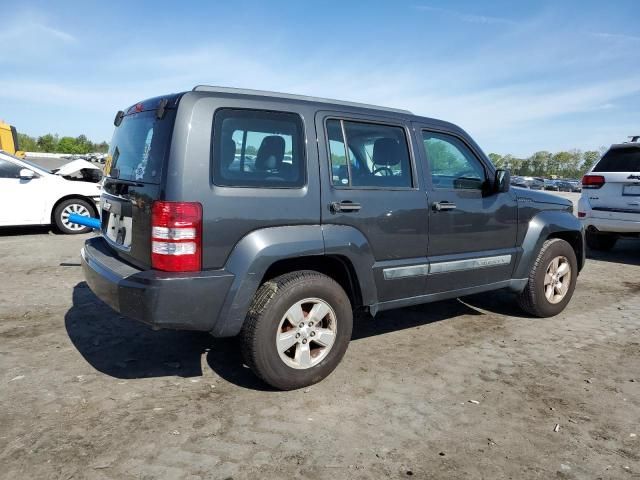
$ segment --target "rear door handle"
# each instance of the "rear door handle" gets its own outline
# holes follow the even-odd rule
[[[355,203],[350,201],[343,201],[341,202],[331,202],[329,206],[332,213],[344,213],[357,212],[361,209],[361,205],[359,203]]]
[[[434,202],[432,205],[434,210],[439,211],[452,210],[457,208],[455,204],[451,202],[445,201],[441,201],[443,202]]]

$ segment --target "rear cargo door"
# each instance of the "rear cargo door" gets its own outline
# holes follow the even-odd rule
[[[598,175],[604,177],[604,183],[600,188],[587,190],[589,201],[593,211],[593,216],[599,218],[610,218],[636,220],[640,219],[640,145],[629,144],[628,146],[613,148],[606,153],[593,169],[590,175]]]
[[[148,268],[151,264],[151,208],[153,201],[159,199],[162,191],[163,175],[168,155],[175,117],[175,109],[166,110],[163,115],[158,115],[156,108],[158,102],[151,102],[147,108],[141,104],[136,105],[124,116],[120,125],[116,127],[105,167],[105,176],[101,206],[101,218],[102,234],[114,251],[123,259],[141,268]]]

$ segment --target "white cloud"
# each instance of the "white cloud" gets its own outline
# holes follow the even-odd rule
[[[491,25],[517,25],[518,22],[507,18],[483,15],[469,14],[450,9],[420,5],[415,7],[417,10],[433,12],[452,17],[467,23],[475,23]]]
[[[616,33],[596,32],[591,35],[599,38],[611,40],[622,40],[634,42],[640,42],[640,36],[638,36]]]

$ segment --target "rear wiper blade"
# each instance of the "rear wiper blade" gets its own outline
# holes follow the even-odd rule
[[[108,176],[107,175],[106,179],[114,183],[131,186],[142,187],[145,185],[141,182],[137,182],[123,179],[115,178]]]

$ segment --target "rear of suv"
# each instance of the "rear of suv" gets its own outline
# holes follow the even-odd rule
[[[585,227],[588,246],[595,250],[610,250],[621,236],[640,237],[640,144],[636,136],[631,142],[613,145],[582,179],[582,194],[578,204],[578,215]]]
[[[106,164],[101,210],[101,236],[87,240],[82,251],[83,274],[96,295],[122,314],[154,327],[206,331],[217,337],[240,336],[244,360],[259,377],[276,388],[291,389],[315,383],[333,371],[348,348],[355,311],[371,313],[498,289],[511,289],[526,312],[542,318],[560,313],[568,304],[584,261],[584,236],[579,220],[572,215],[571,201],[539,191],[509,188],[509,172],[496,169],[477,145],[461,128],[446,122],[417,116],[407,111],[296,95],[202,86],[188,92],[143,101],[117,114],[115,132]]]

